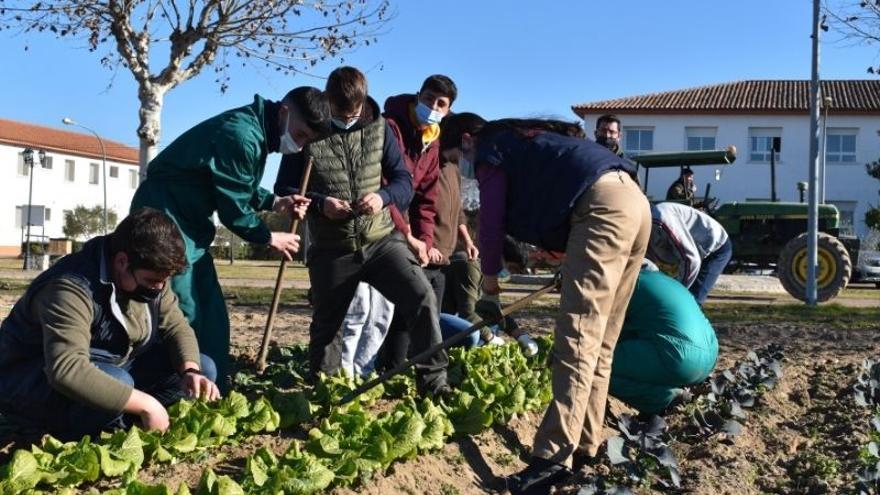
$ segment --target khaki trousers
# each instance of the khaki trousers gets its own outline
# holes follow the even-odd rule
[[[536,434],[533,450],[535,456],[570,466],[572,453],[579,447],[594,456],[602,442],[603,423],[611,371],[613,352],[649,240],[651,219],[648,201],[634,181],[624,172],[614,171],[605,174],[585,192],[575,205],[562,273],[560,312],[556,321],[552,368],[552,385],[553,399]]]

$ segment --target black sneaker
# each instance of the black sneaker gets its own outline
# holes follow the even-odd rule
[[[586,452],[580,451],[576,451],[572,457],[572,471],[575,473],[579,472],[585,468],[589,467],[593,467],[601,464],[601,459],[599,455],[593,456],[588,455]]]
[[[506,479],[507,487],[511,495],[547,495],[552,487],[572,476],[572,472],[566,466],[538,457],[532,457],[527,467],[518,473],[510,476]]]

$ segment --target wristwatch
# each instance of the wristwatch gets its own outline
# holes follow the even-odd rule
[[[191,367],[186,369],[179,375],[182,377],[190,373],[204,376],[204,375],[200,369],[194,368]]]

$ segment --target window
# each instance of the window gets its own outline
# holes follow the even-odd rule
[[[25,164],[24,157],[24,153],[18,153],[18,176],[28,176],[29,172],[29,167]]]
[[[627,156],[631,156],[637,154],[653,150],[653,128],[634,128],[624,127],[624,149]]]
[[[717,128],[713,127],[686,127],[686,149],[689,151],[715,150],[716,146],[716,140]]]
[[[90,163],[89,172],[89,184],[99,184],[99,169],[100,165],[97,163]]]
[[[131,189],[135,189],[137,188],[139,184],[139,180],[138,171],[136,170],[129,170],[129,181],[130,187]]]
[[[23,227],[24,223],[22,220],[22,217],[23,207],[19,206],[15,206],[15,228],[20,229]]]
[[[44,220],[47,222],[51,220],[51,208],[45,208],[44,211]]]
[[[826,161],[833,163],[856,163],[856,139],[857,129],[827,128],[826,145]]]
[[[75,178],[75,164],[74,160],[65,160],[65,180],[68,182],[74,182]]]
[[[109,171],[109,176],[112,178],[118,178],[119,176],[119,167],[117,166],[110,166]]]
[[[780,161],[781,152],[782,148],[781,143],[781,138],[782,128],[749,128],[750,145],[749,162],[769,163],[772,143],[774,137],[780,138],[780,145],[779,150],[774,157],[777,163]]]
[[[45,156],[41,162],[41,168],[49,170],[53,169],[53,157],[49,156]]]

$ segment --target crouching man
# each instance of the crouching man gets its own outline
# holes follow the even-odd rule
[[[159,210],[144,207],[125,218],[113,233],[89,240],[80,252],[66,256],[34,280],[0,327],[0,413],[21,424],[43,430],[63,439],[73,439],[105,429],[123,426],[123,414],[135,416],[146,430],[165,430],[170,423],[166,407],[184,397],[218,398],[215,363],[208,357],[200,354],[194,332],[183,315],[167,280],[186,268],[185,246],[176,225]]]
[[[695,300],[681,283],[660,272],[642,269],[628,307],[620,336],[614,351],[610,387],[610,394],[638,410],[641,414],[661,414],[679,399],[685,387],[697,384],[706,379],[715,367],[718,354],[718,343],[714,330]]]

